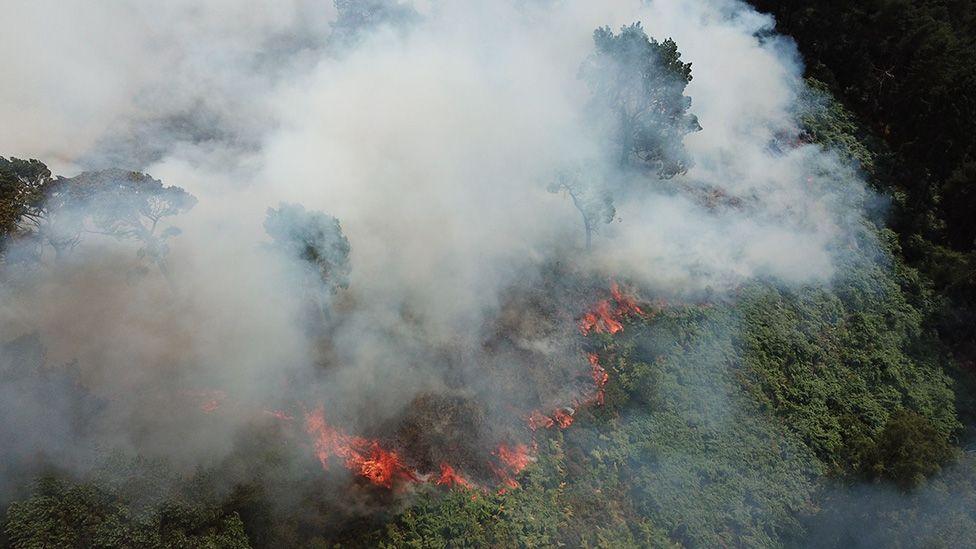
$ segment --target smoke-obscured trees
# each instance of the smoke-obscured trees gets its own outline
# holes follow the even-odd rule
[[[691,79],[691,64],[682,62],[675,42],[670,39],[660,43],[646,35],[638,22],[621,28],[620,34],[614,34],[609,27],[598,28],[594,33],[595,52],[582,67],[581,74],[590,86],[595,114],[610,134],[621,167],[645,167],[652,170],[661,178],[669,178],[687,171],[691,163],[684,150],[682,141],[685,135],[701,130],[697,118],[688,112],[692,99],[682,94]]]
[[[686,172],[691,164],[683,146],[683,136],[702,129],[696,117],[688,112],[692,99],[683,95],[686,86],[691,80],[691,64],[682,62],[675,42],[669,39],[662,43],[648,37],[639,22],[621,28],[620,34],[614,34],[608,26],[594,30],[595,52],[581,65],[580,74],[591,90],[590,108],[595,127],[607,136],[606,161],[591,160],[585,168],[578,167],[558,173],[547,189],[551,192],[567,192],[583,219],[587,250],[592,247],[592,236],[600,223],[608,223],[614,219],[616,212],[609,183],[618,175],[597,168],[600,164],[614,165],[621,170],[649,170],[658,178],[667,179]]]
[[[158,266],[163,274],[168,276],[166,257],[168,253],[168,240],[182,232],[177,227],[171,226],[162,229],[163,219],[187,212],[195,206],[197,199],[181,188],[173,186],[164,186],[162,182],[142,173],[115,169],[82,173],[63,182],[65,192],[73,195],[87,213],[93,226],[90,232],[102,234],[121,240],[137,241],[141,246],[137,253],[140,258],[146,258]]]
[[[571,198],[575,207],[580,213],[584,224],[586,249],[591,249],[592,243],[592,236],[600,223],[610,223],[616,215],[612,194],[603,186],[597,183],[603,179],[597,174],[584,172],[580,169],[562,171],[557,174],[555,179],[548,187],[549,192],[557,193],[565,191]]]
[[[394,27],[411,24],[419,19],[420,15],[410,4],[401,3],[396,0],[334,0],[337,13],[336,21],[332,25],[332,34],[330,40],[334,46],[344,47],[352,46],[361,38],[363,33],[384,25]]]
[[[181,188],[168,186],[146,174],[116,169],[86,172],[71,178],[53,177],[47,167],[37,160],[4,159],[0,156],[0,239],[8,243],[10,237],[15,236],[34,245],[22,247],[38,258],[46,245],[50,245],[58,258],[79,244],[84,234],[100,234],[139,243],[138,257],[147,259],[158,266],[163,274],[169,276],[165,259],[168,252],[168,240],[181,232],[174,226],[165,227],[165,219],[188,211],[196,205],[196,198]]]
[[[19,480],[37,474],[43,467],[67,454],[79,455],[88,444],[93,433],[93,419],[104,406],[104,402],[91,393],[82,383],[82,373],[77,362],[65,364],[52,364],[47,359],[45,349],[38,334],[30,333],[9,341],[0,342],[0,416],[4,417],[0,425],[0,440],[5,441],[0,447],[0,506]]]
[[[302,205],[281,203],[277,209],[269,208],[264,225],[266,232],[273,240],[276,247],[290,257],[303,261],[327,289],[333,293],[348,286],[350,245],[343,233],[338,219],[321,212],[307,211]]]

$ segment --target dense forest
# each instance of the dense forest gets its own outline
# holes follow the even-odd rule
[[[10,93],[0,92],[0,112],[17,135],[0,138],[0,239],[0,547],[964,547],[976,544],[976,136],[976,4],[963,0],[832,2],[531,1],[439,3],[362,0],[249,2],[208,9],[182,1],[161,10],[95,8],[82,22],[50,22],[92,40],[32,48],[30,28],[0,45],[0,54],[50,61],[80,47],[65,63],[89,63],[97,77],[42,94],[29,93],[46,78],[13,64]],[[18,14],[27,22],[48,21],[60,8],[40,5]],[[146,22],[158,19],[205,33],[161,30]],[[67,112],[58,107],[65,93],[82,97]],[[119,42],[96,40],[93,31],[117,34]],[[147,76],[147,64],[168,74]]]

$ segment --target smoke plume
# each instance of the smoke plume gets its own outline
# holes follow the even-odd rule
[[[845,254],[876,254],[871,243],[857,236],[866,192],[858,174],[834,154],[798,139],[803,70],[791,42],[772,34],[772,21],[736,0],[418,2],[374,21],[340,20],[331,2],[315,0],[178,1],[158,2],[17,1],[7,12],[18,22],[0,35],[7,84],[0,88],[0,153],[40,159],[63,176],[111,168],[140,171],[196,196],[194,208],[162,222],[181,231],[167,241],[165,274],[130,240],[91,233],[65,258],[44,250],[36,264],[6,266],[0,291],[0,340],[8,369],[27,360],[73,378],[36,388],[23,376],[3,381],[3,438],[24,442],[1,456],[9,461],[39,454],[55,466],[82,474],[99,451],[119,450],[166,459],[186,468],[220,463],[255,424],[273,423],[275,414],[299,425],[319,407],[351,436],[401,437],[436,469],[437,449],[458,443],[431,435],[411,443],[412,426],[444,419],[443,438],[462,425],[463,452],[491,451],[508,438],[526,444],[528,434],[510,427],[528,409],[560,406],[580,393],[573,376],[591,371],[577,338],[577,319],[615,279],[642,298],[717,299],[752,279],[786,285],[829,282]],[[607,131],[592,115],[590,89],[579,68],[593,55],[593,30],[608,25],[614,32],[637,21],[656,40],[674,39],[693,76],[684,92],[702,129],[683,138],[691,169],[670,179],[616,167],[606,156]],[[265,232],[268,209],[293,205],[332,216],[348,245],[348,284],[324,284],[306,267],[309,258]],[[556,176],[583,162],[601,166],[583,177],[613,197],[613,221],[595,226],[591,251],[571,198],[548,190]],[[283,214],[274,223],[279,234],[301,234]]]

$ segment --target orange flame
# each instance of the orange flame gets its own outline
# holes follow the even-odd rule
[[[474,485],[456,472],[453,467],[446,463],[440,464],[441,473],[436,483],[438,485],[444,485],[450,487],[459,486],[463,488],[470,489],[474,488]]]
[[[583,335],[589,335],[590,332],[615,334],[623,329],[622,323],[615,319],[613,313],[610,308],[610,304],[609,300],[600,300],[592,310],[584,314],[579,324],[579,329]]]
[[[553,418],[555,422],[561,429],[565,429],[572,425],[574,420],[573,415],[576,411],[571,408],[565,407],[555,411]]]
[[[326,421],[323,407],[319,406],[311,412],[305,411],[305,429],[313,440],[315,453],[324,469],[328,469],[330,460],[334,457],[343,461],[345,467],[376,485],[391,488],[395,479],[430,482],[449,487],[472,489],[478,487],[460,474],[448,463],[440,463],[440,476],[428,475],[418,476],[416,472],[405,465],[396,452],[384,449],[378,441],[349,435],[329,425]],[[593,388],[576,397],[569,406],[563,406],[548,415],[539,410],[532,411],[526,419],[529,428],[534,431],[540,428],[567,428],[573,425],[575,412],[583,406],[603,405],[605,400],[605,387],[609,381],[609,374],[599,361],[599,356],[593,353],[586,353]],[[598,302],[579,319],[578,328],[584,336],[594,333],[616,334],[624,329],[623,321],[628,317],[645,315],[634,298],[625,295],[614,281],[610,287],[611,297]],[[534,448],[524,444],[509,445],[502,444],[491,454],[497,459],[489,461],[488,466],[498,476],[501,486],[497,493],[501,494],[520,486],[515,477],[535,460]],[[268,414],[285,421],[294,419],[285,412],[264,410]]]
[[[592,392],[585,394],[574,400],[573,405],[559,408],[550,415],[545,414],[539,410],[532,411],[526,419],[528,427],[533,431],[543,428],[548,429],[558,426],[561,430],[570,427],[573,423],[576,410],[583,406],[595,405],[602,406],[605,401],[605,386],[609,380],[609,373],[600,365],[598,355],[591,353],[587,353],[587,359],[590,365],[590,375],[594,385]]]
[[[501,443],[494,454],[498,459],[514,473],[517,474],[526,468],[534,459],[530,448],[524,444],[518,444],[513,447]]]
[[[499,494],[504,494],[510,489],[517,489],[521,485],[512,477],[525,469],[535,459],[529,446],[521,443],[511,447],[505,444],[500,444],[498,448],[493,454],[501,462],[502,466],[489,465],[501,481],[503,486],[498,491]]]
[[[377,441],[348,435],[330,426],[326,421],[323,407],[319,406],[314,411],[304,413],[306,430],[313,438],[315,453],[324,469],[328,469],[330,457],[334,456],[343,460],[345,467],[376,485],[390,488],[396,478],[417,481],[417,475],[403,464],[396,452],[383,449]]]
[[[622,320],[626,317],[643,315],[643,312],[632,297],[624,295],[616,282],[612,282],[610,287],[611,299],[605,299],[598,302],[590,310],[583,314],[578,324],[581,334],[585,336],[591,333],[604,333],[615,334],[623,330]]]
[[[619,286],[616,282],[612,282],[610,289],[612,297],[618,306],[618,315],[627,315],[638,316],[643,314],[643,312],[632,297],[624,295],[620,290]]]
[[[528,417],[527,421],[530,429],[534,431],[540,428],[548,429],[553,427],[555,423],[553,419],[545,415],[540,410],[534,410]]]

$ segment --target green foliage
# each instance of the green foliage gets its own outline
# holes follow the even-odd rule
[[[142,547],[146,548],[169,547],[218,549],[245,548],[250,547],[240,519],[236,514],[224,515],[218,509],[170,502],[157,509],[134,506],[132,502],[92,484],[74,484],[48,478],[40,480],[30,498],[13,504],[8,509],[4,526],[8,541],[13,549],[48,548]]]
[[[904,409],[914,410],[928,419],[944,439],[958,428],[951,382],[942,370],[942,359],[933,343],[934,335],[924,329],[924,315],[907,300],[896,280],[884,265],[858,260],[836,281],[833,288],[813,287],[789,290],[766,286],[749,288],[740,304],[743,323],[742,346],[750,367],[743,375],[746,386],[760,405],[782,417],[830,467],[841,472],[859,468],[852,450],[881,432],[893,411]]]
[[[733,335],[737,322],[731,309],[690,307],[665,311],[649,322],[628,325],[622,337],[604,339],[603,363],[609,365],[612,379],[605,407],[581,411],[573,428],[543,437],[539,444],[539,460],[520,480],[522,487],[502,495],[458,493],[442,498],[428,495],[366,540],[356,540],[352,545],[388,544],[392,546],[543,546],[644,547],[745,545],[750,546],[776,546],[778,537],[799,527],[795,515],[811,506],[812,480],[820,465],[798,438],[754,406],[739,388]]]
[[[936,0],[874,0],[859,2],[750,0],[752,4],[775,15],[778,29],[796,39],[808,66],[808,74],[826,84],[858,117],[862,126],[878,138],[872,142],[862,140],[876,155],[872,177],[876,186],[894,197],[893,228],[897,231],[908,262],[936,283],[936,291],[948,298],[939,328],[942,336],[966,362],[976,358],[976,273],[976,227],[972,223],[976,178],[972,165],[976,149],[976,134],[971,128],[976,112],[976,10],[972,2]],[[951,259],[951,267],[945,268],[945,258]]]
[[[639,22],[621,28],[620,34],[614,34],[607,26],[594,31],[595,52],[580,70],[593,94],[592,105],[598,120],[609,121],[612,126],[607,130],[614,141],[621,166],[645,166],[662,178],[669,178],[687,171],[691,163],[683,148],[683,136],[701,129],[695,116],[688,113],[692,100],[682,94],[691,78],[691,64],[682,62],[675,42],[669,39],[661,43],[648,37]]]
[[[825,84],[813,78],[808,78],[799,103],[801,109],[797,116],[806,134],[804,137],[818,144],[826,149],[840,153],[844,160],[855,163],[865,172],[870,174],[875,173],[877,153],[863,143],[871,137],[861,127],[853,114],[834,98]]]
[[[744,367],[733,337],[739,324],[732,307],[679,308],[661,313],[649,323],[631,327],[607,350],[616,356],[610,378],[620,382],[609,394],[608,411],[619,415],[613,431],[593,454],[600,457],[600,468],[622,471],[618,482],[626,486],[637,514],[669,533],[670,539],[687,546],[745,545],[750,546],[775,546],[777,537],[798,527],[793,514],[810,506],[811,480],[820,466],[798,438],[754,405],[741,390],[736,374]]]
[[[528,469],[521,479],[521,488],[503,493],[457,490],[444,494],[436,490],[423,494],[413,505],[383,527],[356,538],[346,540],[343,545],[391,547],[533,547],[558,545],[604,547],[669,547],[674,545],[661,530],[653,527],[649,521],[634,515],[633,509],[620,500],[618,490],[627,490],[623,481],[605,470],[588,472],[571,463],[565,451],[566,444],[558,434],[545,441],[537,463]]]
[[[46,166],[38,161],[8,160],[0,157],[0,244],[13,235],[33,240],[34,255],[39,257],[42,245],[50,245],[58,257],[79,244],[83,233],[99,233],[123,240],[132,240],[141,244],[137,255],[153,262],[166,274],[165,258],[168,252],[168,240],[181,232],[173,226],[162,229],[161,222],[166,218],[187,212],[195,206],[196,198],[179,187],[167,186],[145,174],[122,170],[107,170],[83,173],[72,178],[52,177]]]
[[[908,493],[881,484],[831,485],[826,486],[821,497],[821,512],[804,520],[808,536],[802,540],[790,540],[790,544],[818,548],[850,547],[867,549],[876,547],[909,548],[927,547],[936,548],[968,547],[976,537],[976,455],[970,454],[954,465],[944,470],[923,486]]]
[[[900,410],[892,415],[876,438],[872,446],[866,449],[860,465],[864,474],[871,478],[889,480],[906,489],[915,488],[922,485],[925,479],[942,470],[942,465],[948,462],[955,456],[954,449],[945,436],[925,417],[909,410]]]
[[[281,203],[278,209],[268,208],[264,226],[265,230],[272,238],[276,246],[290,256],[306,263],[332,292],[348,286],[350,246],[348,240],[343,234],[338,220],[322,212],[306,211],[302,205]]]
[[[12,547],[197,547],[298,546],[456,547],[583,546],[610,547],[725,546],[964,546],[976,536],[976,463],[949,443],[961,430],[956,405],[969,422],[974,417],[973,374],[955,366],[938,339],[945,336],[964,352],[976,301],[973,208],[973,58],[971,34],[976,15],[965,2],[872,0],[864,3],[753,1],[776,11],[784,28],[794,31],[815,75],[798,114],[807,138],[859,165],[878,188],[892,192],[898,211],[894,232],[863,226],[849,254],[837,252],[838,277],[830,283],[790,289],[758,282],[741,289],[734,299],[705,306],[672,306],[628,325],[621,336],[593,336],[585,342],[611,373],[605,406],[580,410],[571,430],[539,433],[538,460],[519,477],[521,488],[502,493],[423,487],[404,507],[342,528],[334,537],[328,527],[344,518],[320,498],[321,487],[281,472],[293,464],[279,455],[273,440],[255,439],[217,469],[198,472],[187,481],[150,462],[117,461],[85,483],[44,478],[27,497],[9,506],[3,528]],[[689,169],[680,140],[700,128],[683,93],[692,73],[671,39],[658,44],[636,23],[615,34],[607,27],[594,32],[596,52],[581,70],[593,93],[593,108],[609,125],[619,165],[648,168],[664,179]],[[70,241],[80,231],[78,219],[62,218],[53,232],[54,213],[84,203],[94,228],[118,237],[151,242],[159,219],[192,208],[192,197],[139,173],[112,171],[54,180],[41,162],[0,158],[0,239],[33,232]],[[269,211],[265,227],[279,249],[305,263],[332,292],[347,285],[349,245],[336,218],[284,203]],[[353,38],[366,28],[409,20],[414,15],[395,2],[337,2],[336,39]],[[610,198],[567,177],[552,188],[570,193],[583,216],[588,238],[594,223],[614,218]],[[0,352],[0,376],[19,381],[37,374],[16,357],[38,347],[23,341]],[[287,491],[302,507],[284,518],[269,502]],[[215,476],[235,478],[232,489],[219,489]],[[833,99],[828,89],[839,92],[851,110]],[[67,368],[53,379],[74,383]]]
[[[32,219],[36,219],[43,204],[45,187],[51,182],[51,173],[45,164],[36,160],[8,159],[0,156],[0,250],[7,239],[23,231]]]

